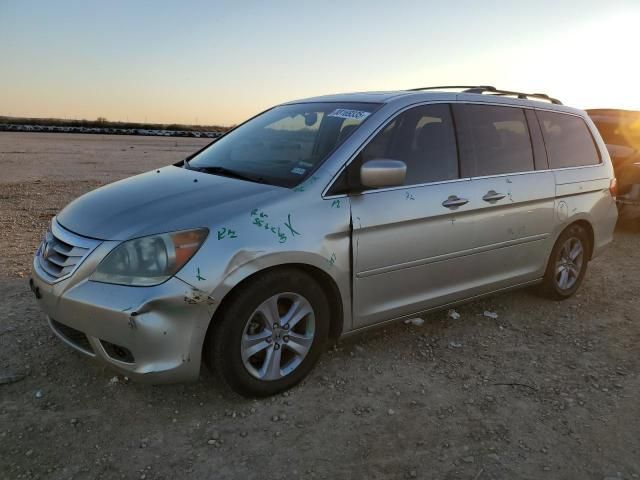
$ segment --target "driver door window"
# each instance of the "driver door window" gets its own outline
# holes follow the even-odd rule
[[[408,186],[459,179],[457,147],[450,106],[446,104],[433,104],[413,108],[402,113],[389,122],[369,143],[359,154],[336,184],[337,190],[331,193],[342,193],[338,189],[346,189],[347,176],[352,189],[363,189],[359,180],[360,165],[368,161],[378,159],[390,159],[403,161],[408,167],[404,185]]]

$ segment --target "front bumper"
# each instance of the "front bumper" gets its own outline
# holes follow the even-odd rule
[[[30,285],[55,334],[67,344],[82,353],[114,368],[132,379],[156,383],[168,383],[195,380],[199,375],[202,347],[208,326],[217,305],[205,293],[175,277],[160,285],[152,287],[130,287],[89,281],[83,265],[68,279],[55,283],[48,283],[39,268],[36,256]],[[85,263],[93,263],[89,257]]]

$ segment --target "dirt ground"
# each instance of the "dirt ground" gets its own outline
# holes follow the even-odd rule
[[[613,246],[590,265],[585,283],[575,298],[559,303],[542,299],[526,289],[458,307],[461,318],[455,321],[444,312],[429,315],[423,325],[398,324],[343,341],[328,351],[307,380],[290,392],[263,401],[246,400],[225,391],[205,368],[197,384],[154,386],[132,383],[70,350],[51,334],[27,284],[31,257],[50,217],[74,197],[99,185],[176,161],[207,142],[197,139],[52,134],[0,133],[0,372],[0,382],[9,375],[24,375],[22,380],[0,385],[0,478],[93,479],[315,479],[376,479],[399,478],[444,479],[640,479],[640,226],[626,225],[617,229]],[[485,310],[498,313],[496,319],[483,316]]]

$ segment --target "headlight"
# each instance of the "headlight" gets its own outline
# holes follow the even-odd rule
[[[100,282],[136,286],[148,286],[160,284],[178,272],[200,247],[208,235],[208,229],[190,230],[142,237],[124,242],[111,251],[101,262],[92,276],[91,280]]]

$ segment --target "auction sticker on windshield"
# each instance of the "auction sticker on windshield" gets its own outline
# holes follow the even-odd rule
[[[370,115],[370,112],[357,110],[345,109],[336,109],[327,116],[331,117],[335,117],[339,118],[359,120],[363,120]]]

